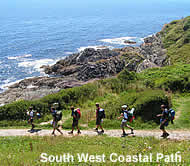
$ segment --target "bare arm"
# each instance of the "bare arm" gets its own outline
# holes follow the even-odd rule
[[[116,119],[119,119],[123,118],[123,113],[121,113],[121,116]]]

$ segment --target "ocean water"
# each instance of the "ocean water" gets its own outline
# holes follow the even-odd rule
[[[135,0],[131,1],[125,0],[98,0],[90,2],[89,0],[72,0],[68,1],[64,0],[41,0],[43,1],[35,0],[28,1],[22,0],[7,0],[0,3],[0,92],[6,89],[7,86],[14,82],[25,78],[37,76],[43,76],[44,74],[40,67],[43,65],[52,65],[57,61],[75,52],[77,52],[89,47],[95,48],[101,46],[106,46],[110,48],[123,47],[127,45],[124,42],[126,39],[136,41],[138,45],[142,43],[144,37],[159,32],[164,24],[176,19],[180,19],[189,15],[190,15],[190,1],[184,0],[179,1],[175,0],[151,0]]]

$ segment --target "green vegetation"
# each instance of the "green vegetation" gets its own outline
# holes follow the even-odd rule
[[[162,36],[163,36],[162,39],[164,46],[167,50],[168,51],[167,54],[171,62],[171,64],[182,63],[190,63],[190,22],[190,16],[183,19],[174,21],[173,21],[165,26],[161,32]]]
[[[82,115],[81,123],[87,124],[94,120],[95,113],[94,112],[96,102],[99,102],[106,111],[106,115],[108,120],[116,119],[116,117],[120,115],[121,105],[127,103],[130,108],[135,107],[136,109],[136,116],[139,117],[139,120],[145,122],[151,120],[155,120],[154,118],[157,113],[160,113],[159,106],[162,103],[168,103],[167,98],[162,90],[154,90],[147,88],[142,87],[137,85],[134,81],[137,81],[137,77],[135,73],[124,70],[119,74],[117,78],[112,78],[99,81],[79,87],[63,90],[56,94],[49,95],[39,100],[35,101],[18,101],[7,105],[1,108],[0,114],[1,120],[5,121],[6,119],[11,120],[20,120],[19,124],[24,124],[23,119],[27,119],[26,114],[26,109],[31,105],[43,115],[43,118],[35,122],[39,123],[45,120],[50,120],[51,118],[49,109],[53,103],[59,103],[59,110],[69,110],[69,106],[73,105],[81,108],[83,116]],[[7,127],[10,124],[9,121],[6,123],[0,123],[0,125]],[[68,128],[68,126],[66,125],[62,127]],[[66,111],[66,114],[69,114],[69,111]],[[118,123],[114,124],[118,127]],[[25,122],[24,126],[27,124]],[[68,120],[65,123],[67,124]]]
[[[190,165],[190,156],[189,141],[176,141],[162,140],[158,140],[152,137],[140,138],[136,137],[114,138],[109,137],[105,136],[98,136],[96,137],[74,137],[70,138],[62,137],[1,137],[0,140],[1,141],[0,148],[0,161],[1,165],[12,165],[16,166],[27,165],[63,165],[128,165],[132,165],[136,164],[144,166],[161,165]],[[153,159],[153,163],[148,162],[142,163],[134,163],[122,162],[124,163],[117,162],[115,163],[110,161],[110,155],[113,153],[126,156],[129,155],[138,155],[140,154],[149,156],[152,152]],[[48,156],[53,155],[58,156],[69,153],[74,156],[74,163],[63,163],[44,163],[40,162],[40,157],[42,153],[47,153]],[[98,163],[98,162],[91,163],[88,161],[87,163],[78,161],[77,153],[81,154],[82,153],[92,155],[105,155],[105,162]],[[172,163],[168,163],[163,160],[156,162],[156,157],[157,153],[161,153],[165,155],[169,155],[174,154],[179,151],[180,152],[182,163],[176,162]],[[117,159],[114,156],[113,159]]]
[[[52,118],[50,112],[50,108],[53,103],[58,103],[58,109],[63,111],[63,129],[70,129],[72,119],[70,115],[70,106],[80,107],[82,114],[80,121],[80,128],[85,129],[93,128],[95,124],[95,104],[97,101],[106,112],[106,119],[104,119],[104,125],[105,129],[119,129],[121,121],[116,119],[120,115],[121,105],[126,104],[131,108],[135,107],[135,114],[136,118],[135,123],[129,124],[136,129],[153,129],[158,127],[159,120],[155,115],[160,113],[160,104],[167,104],[176,110],[176,118],[173,125],[169,125],[167,129],[190,129],[190,94],[189,96],[190,88],[190,16],[181,20],[175,20],[165,26],[161,32],[162,33],[164,46],[167,50],[168,58],[172,65],[161,68],[155,68],[146,70],[141,73],[135,73],[124,70],[120,73],[116,77],[97,81],[80,87],[62,90],[58,93],[46,96],[41,99],[32,101],[26,101],[22,100],[0,107],[0,127],[9,127],[26,128],[28,126],[26,111],[32,105],[34,109],[41,113],[42,118],[35,120],[36,127],[44,128],[48,128],[52,127],[49,122]],[[105,136],[89,137],[61,137],[0,137],[0,161],[1,165],[12,165],[16,166],[25,165],[57,165],[54,163],[40,163],[40,157],[41,153],[46,153],[50,155],[62,155],[65,153],[71,153],[77,160],[77,153],[83,153],[93,155],[100,155],[105,154],[106,158],[105,163],[84,163],[80,163],[76,160],[72,163],[63,163],[59,165],[134,165],[134,163],[112,163],[109,158],[111,153],[116,153],[120,155],[146,155],[153,154],[153,163],[137,163],[137,165],[147,166],[150,165],[190,165],[190,141],[163,140],[159,140],[152,137],[140,138],[136,137],[114,138]],[[174,154],[179,151],[181,153],[182,163],[167,163],[163,161],[155,162],[155,157],[157,153],[162,153],[166,155]],[[121,57],[130,61],[132,58],[126,53]],[[40,122],[47,122],[45,126],[40,126]],[[141,59],[140,55],[135,55],[138,57]]]
[[[169,128],[172,129],[189,129],[190,127],[190,109],[189,111],[190,105],[190,95],[188,94],[185,94],[181,95],[177,95],[173,96],[173,107],[176,111],[177,109],[176,118],[174,122],[175,123],[174,125],[170,125]]]
[[[187,17],[181,20],[176,20],[166,25],[161,32],[163,39],[164,46],[167,50],[169,59],[171,60],[172,66],[168,66],[161,68],[155,68],[146,70],[141,73],[136,73],[125,70],[118,74],[117,77],[96,81],[80,87],[76,87],[62,90],[58,93],[46,96],[41,99],[32,101],[26,101],[22,100],[0,107],[0,127],[17,126],[22,126],[24,127],[28,125],[26,120],[27,118],[26,111],[29,106],[33,106],[35,111],[36,110],[41,113],[42,117],[34,122],[38,124],[40,123],[51,120],[50,109],[53,103],[58,103],[58,109],[63,111],[65,117],[63,127],[64,129],[68,129],[71,122],[70,111],[69,109],[71,105],[81,108],[82,113],[81,124],[85,128],[93,127],[95,122],[95,103],[98,102],[106,111],[105,128],[119,128],[119,122],[116,118],[120,113],[121,105],[126,104],[131,108],[135,107],[136,124],[130,124],[136,128],[154,128],[159,120],[156,116],[160,111],[159,107],[161,103],[169,104],[171,107],[176,101],[171,98],[172,93],[188,93],[190,90],[190,63],[190,45],[189,41],[190,31],[190,17]],[[122,58],[131,58],[127,53],[123,54]],[[43,127],[50,127],[50,125],[48,124]],[[189,121],[183,121],[186,123]]]
[[[152,88],[156,88],[163,89],[168,91],[169,90],[173,92],[189,92],[190,88],[190,65],[188,64],[177,64],[179,65],[168,66],[161,68],[155,68],[144,71],[138,75],[140,80],[143,81],[146,86]]]

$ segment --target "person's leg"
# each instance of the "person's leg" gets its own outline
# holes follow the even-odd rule
[[[101,132],[104,132],[103,125],[102,127],[103,119],[100,119],[100,126]]]
[[[161,123],[160,128],[163,133],[161,136],[162,137],[164,137],[169,134],[166,132],[164,124],[162,124]]]
[[[100,126],[101,132],[104,132],[104,130],[101,124]]]
[[[126,125],[127,128],[131,129],[131,134],[134,134],[133,129],[132,127],[127,124]]]
[[[56,129],[56,130],[63,135],[63,134],[59,128]]]
[[[34,127],[33,120],[34,119],[30,119],[31,126],[32,126],[31,130],[33,130],[35,126]]]
[[[81,132],[78,126],[77,125],[78,133],[79,134],[81,134]]]
[[[56,130],[63,135],[63,134],[59,128],[58,121],[57,123]]]
[[[78,131],[76,132],[79,134],[81,134],[81,132],[78,125],[78,119],[76,122],[76,127]]]
[[[53,124],[53,130],[52,135],[55,135],[56,126],[56,122],[54,120],[52,126]]]
[[[100,119],[98,117],[96,120],[96,129],[94,130],[98,131],[98,129],[100,126]]]
[[[126,135],[124,127],[126,124],[126,122],[122,122],[121,124],[121,128],[124,136],[125,135]]]
[[[69,134],[73,134],[74,129],[76,125],[74,124],[76,123],[75,120],[73,120],[72,127],[71,133],[70,131]]]

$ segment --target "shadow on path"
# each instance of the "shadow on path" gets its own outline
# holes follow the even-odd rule
[[[40,129],[35,129],[31,130],[28,130],[28,132],[32,133],[36,133],[42,130]]]

